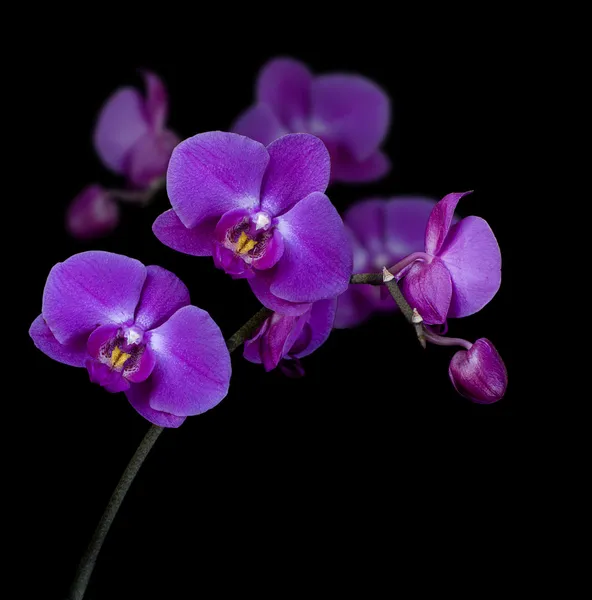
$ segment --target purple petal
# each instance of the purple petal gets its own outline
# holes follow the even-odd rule
[[[140,326],[146,331],[158,327],[181,308],[190,304],[190,297],[188,289],[182,281],[170,271],[158,266],[151,265],[146,267],[146,278],[135,316],[135,324]]]
[[[145,346],[141,355],[136,361],[134,365],[131,368],[126,365],[123,374],[127,380],[132,383],[140,383],[146,381],[153,371],[156,364],[156,358],[155,354],[148,345]]]
[[[69,206],[66,216],[66,228],[71,235],[79,239],[91,239],[104,236],[115,228],[119,221],[119,207],[110,194],[97,183],[84,188]]]
[[[386,203],[386,249],[393,262],[397,262],[412,253],[423,251],[426,227],[432,210],[436,204],[434,200],[421,197],[396,197]]]
[[[449,376],[458,393],[476,403],[489,404],[500,400],[505,394],[508,378],[506,369],[501,357],[491,342],[484,337],[476,341],[468,351],[459,351],[452,358],[449,368]]]
[[[259,340],[259,345],[261,357],[265,370],[269,371],[276,368],[282,358],[288,354],[292,346],[300,334],[306,322],[307,318],[306,314],[299,316],[287,316],[274,313],[269,319],[269,325],[266,332]]]
[[[324,343],[328,338],[333,327],[336,312],[337,298],[328,300],[324,300],[313,303],[310,315],[307,322],[306,326],[310,329],[311,335],[310,341],[305,348],[294,353],[293,356],[299,358],[309,355]]]
[[[223,246],[219,243],[215,243],[213,257],[215,266],[230,275],[235,279],[242,279],[255,277],[255,274],[250,266],[239,256],[237,256],[235,252]]]
[[[252,263],[253,267],[259,270],[264,270],[272,268],[280,260],[283,255],[284,249],[284,242],[282,234],[276,229],[274,229],[272,234],[265,244],[265,251],[261,257],[257,259],[254,259]]]
[[[349,279],[352,273],[352,248],[341,218],[328,198],[320,192],[314,192],[296,204],[293,208],[278,219],[278,227],[284,238],[284,254],[274,269],[276,273],[270,289],[273,294],[291,302],[309,302],[336,297],[347,289]]]
[[[120,324],[132,320],[146,276],[146,268],[138,261],[122,255],[99,251],[90,251],[74,255],[63,262],[55,265],[50,272],[44,289],[42,315],[59,343],[66,344],[84,333],[88,334],[100,324]]]
[[[173,209],[186,227],[193,227],[209,217],[219,217],[230,210],[238,208],[253,208],[258,206],[262,178],[269,162],[269,153],[263,145],[248,138],[237,134],[222,132],[207,132],[192,137],[180,143],[174,150],[170,160],[167,175],[167,190]]]
[[[337,141],[343,146],[359,161],[367,160],[377,149],[387,134],[390,122],[390,100],[386,93],[372,81],[362,76],[341,74],[332,74],[316,77],[312,84],[312,117],[324,125],[328,130],[327,135],[333,141]]]
[[[257,100],[270,106],[283,125],[294,131],[301,131],[303,124],[310,112],[310,92],[313,79],[312,75],[306,66],[301,62],[288,58],[279,58],[270,61],[262,69],[259,75],[257,85]]]
[[[284,300],[276,296],[270,291],[270,287],[274,279],[276,272],[276,267],[269,270],[257,271],[256,276],[248,281],[252,291],[259,301],[266,307],[281,314],[294,316],[302,314],[310,308],[310,303],[297,303]]]
[[[231,129],[234,133],[243,135],[255,140],[267,146],[269,144],[278,138],[290,132],[280,122],[277,117],[269,106],[264,104],[258,104],[248,109],[236,120]]]
[[[445,322],[451,301],[452,289],[451,279],[447,269],[439,259],[435,259],[430,263],[418,262],[413,265],[402,281],[401,290],[411,307],[416,308],[426,324],[440,324]]]
[[[227,395],[231,372],[230,357],[222,333],[208,313],[194,306],[185,306],[179,310],[162,325],[153,331],[150,340],[150,347],[155,353],[157,362],[151,377],[143,384],[151,408],[180,416],[196,415],[206,411],[220,402]]]
[[[96,152],[105,165],[116,173],[123,173],[128,154],[139,139],[148,133],[150,127],[144,109],[144,101],[139,92],[132,88],[121,88],[108,99],[101,109],[95,129],[93,139]]]
[[[277,216],[287,211],[295,204],[313,192],[324,192],[329,182],[331,166],[329,154],[326,147],[320,139],[312,135],[300,133],[287,135],[280,138],[267,147],[270,159],[263,180],[261,191],[261,208],[267,211],[273,216]]]
[[[211,256],[213,251],[214,230],[217,222],[217,218],[205,220],[195,227],[190,229],[184,226],[172,208],[159,216],[155,221],[152,227],[153,232],[160,241],[167,246],[177,251],[196,256]]]
[[[391,163],[387,156],[381,151],[376,151],[363,161],[358,161],[348,152],[338,148],[334,148],[330,147],[332,171],[331,176],[333,181],[337,181],[349,183],[359,183],[375,181],[387,174],[391,167]]]
[[[430,254],[437,255],[445,240],[454,218],[454,212],[459,201],[463,197],[473,192],[471,191],[461,193],[452,193],[447,195],[435,205],[429,217],[425,233],[425,251]]]
[[[120,328],[119,325],[103,325],[96,328],[88,337],[86,346],[87,352],[92,358],[99,359],[103,346],[116,337]]]
[[[150,422],[161,427],[177,428],[185,421],[186,417],[181,417],[165,412],[152,409],[149,404],[151,389],[150,381],[139,384],[132,384],[130,388],[125,393],[128,400],[134,409],[142,416]]]
[[[243,357],[250,362],[257,364],[261,364],[262,362],[260,345],[262,336],[265,334],[269,326],[270,319],[268,317],[258,329],[253,337],[246,341],[243,346]]]
[[[85,363],[89,374],[90,381],[102,386],[108,391],[112,393],[116,393],[130,389],[130,383],[123,377],[121,373],[112,369],[107,365],[92,359],[88,359]]]
[[[501,252],[495,236],[486,221],[479,217],[471,216],[461,220],[451,228],[444,245],[440,250],[439,257],[445,264],[450,274],[453,286],[452,298],[448,316],[455,318],[464,317],[475,313],[485,306],[496,294],[501,284]]]
[[[372,259],[384,255],[379,268],[385,266],[390,260],[390,256],[385,255],[385,241],[387,224],[387,208],[388,204],[385,200],[379,199],[370,199],[358,202],[349,207],[345,213],[343,219],[345,224],[354,235],[356,241],[367,251]]]
[[[349,328],[357,326],[366,321],[373,311],[373,304],[367,296],[358,289],[361,285],[350,285],[346,291],[338,297],[338,301],[334,324],[334,328]]]
[[[72,342],[67,345],[63,345],[58,342],[47,325],[41,314],[33,322],[29,330],[29,334],[37,348],[52,359],[65,364],[76,367],[83,367],[87,357],[86,346],[86,335]]]
[[[173,132],[166,130],[156,134],[151,132],[139,139],[130,151],[124,167],[126,176],[132,185],[139,188],[146,188],[156,179],[164,178],[167,172],[167,168],[172,152],[180,140]]]
[[[163,128],[168,114],[168,95],[163,82],[159,76],[152,72],[148,71],[142,71],[147,92],[146,95],[145,109],[148,120],[154,130],[159,131]]]

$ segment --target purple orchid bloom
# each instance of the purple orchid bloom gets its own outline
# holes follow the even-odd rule
[[[74,255],[53,267],[45,285],[41,314],[33,323],[29,332],[36,346],[50,358],[75,367],[86,367],[92,380],[112,392],[124,391],[131,405],[150,422],[165,427],[179,427],[187,416],[199,414],[217,405],[227,394],[231,372],[230,357],[220,330],[207,312],[191,305],[187,288],[174,274],[158,266],[145,266],[135,259],[107,252],[91,251]]]
[[[161,79],[153,73],[144,70],[143,75],[147,91],[146,99],[134,88],[124,87],[117,90],[104,104],[99,115],[94,134],[94,144],[97,153],[107,168],[118,174],[124,175],[131,186],[137,188],[147,188],[157,180],[165,176],[168,163],[173,149],[180,141],[176,134],[164,127],[168,114],[168,99],[165,87]]]
[[[80,239],[92,239],[103,236],[115,228],[119,220],[119,207],[110,193],[98,184],[92,184],[83,189],[70,205],[66,215],[66,229],[73,236]]]
[[[359,75],[334,73],[315,77],[303,63],[289,58],[278,58],[270,61],[261,69],[256,86],[256,103],[238,118],[231,131],[245,135],[267,145],[279,137],[288,133],[311,133],[321,138],[331,153],[332,180],[346,182],[365,182],[375,180],[385,175],[390,168],[390,161],[379,149],[388,131],[390,123],[390,101],[388,95],[372,81]]]
[[[263,305],[284,315],[296,316],[305,313],[312,302],[336,297],[347,288],[352,269],[352,251],[342,220],[324,192],[328,184],[330,172],[329,154],[321,140],[309,134],[294,134],[283,136],[268,146],[234,133],[207,132],[188,139],[177,146],[171,158],[167,175],[167,190],[173,208],[159,216],[152,227],[159,241],[178,251],[197,256],[213,256],[215,264],[235,278],[247,278],[252,290]]]
[[[275,313],[266,319],[253,338],[245,342],[243,355],[248,361],[263,365],[267,372],[279,366],[287,376],[296,377],[304,375],[299,359],[310,354],[324,343],[330,334],[333,324],[336,308],[336,299],[318,301],[312,304],[306,312],[298,316],[288,316]]]
[[[479,217],[469,216],[453,224],[454,211],[460,199],[471,192],[449,194],[435,205],[429,217],[425,234],[425,253],[415,253],[420,256],[409,266],[405,267],[401,289],[410,305],[417,309],[426,324],[443,324],[448,317],[459,318],[474,314],[486,305],[495,295],[501,285],[501,253],[496,238],[486,221]],[[403,272],[393,273],[400,278]]]
[[[344,223],[351,236],[353,251],[353,273],[381,272],[383,267],[388,267],[398,262],[413,252],[423,248],[426,224],[436,201],[427,198],[407,196],[388,199],[368,199],[352,205],[344,214]],[[346,291],[339,297],[335,322],[335,328],[345,328],[357,326],[367,319],[374,311],[394,311],[398,309],[389,294],[383,295],[383,286],[359,285],[350,285]]]
[[[458,393],[476,403],[485,404],[493,403],[501,399],[506,391],[508,378],[506,368],[501,357],[491,342],[484,338],[480,338],[472,345],[467,343],[467,350],[460,350],[452,358],[449,368],[449,376]]]

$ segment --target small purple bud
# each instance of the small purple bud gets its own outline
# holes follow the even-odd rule
[[[507,371],[500,355],[490,341],[484,338],[480,338],[467,350],[458,351],[452,358],[449,368],[449,376],[456,390],[463,396],[474,402],[482,404],[488,404],[498,401],[504,396],[507,385]]]
[[[66,228],[73,237],[80,239],[92,239],[106,235],[115,228],[119,220],[119,208],[109,192],[97,184],[86,186],[74,199],[67,210],[66,219]]]

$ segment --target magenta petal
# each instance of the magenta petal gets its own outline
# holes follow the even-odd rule
[[[44,289],[42,313],[48,325],[58,341],[65,344],[83,333],[88,334],[100,324],[119,324],[132,320],[146,276],[146,268],[138,261],[122,255],[99,251],[90,251],[77,254],[54,266],[50,272]]]
[[[344,215],[343,221],[354,235],[355,241],[361,245],[363,249],[367,251],[372,258],[379,257],[385,253],[385,241],[387,224],[387,201],[380,199],[370,199],[355,203],[348,208]],[[385,256],[380,265],[381,269],[389,260],[390,256]]]
[[[387,174],[391,167],[391,163],[387,156],[381,151],[376,151],[363,161],[359,161],[352,157],[348,152],[336,148],[331,150],[331,157],[332,165],[331,174],[332,180],[349,183],[359,183],[375,181]]]
[[[387,202],[385,227],[386,231],[385,247],[393,262],[397,262],[413,252],[423,251],[426,226],[432,210],[436,204],[434,200],[421,197],[397,197]]]
[[[463,396],[477,403],[488,404],[498,401],[504,396],[507,386],[508,376],[503,360],[491,342],[484,337],[476,341],[468,351],[459,351],[452,358],[449,368],[449,376],[456,390]]]
[[[412,308],[416,308],[426,324],[439,324],[444,323],[447,317],[452,295],[452,285],[450,276],[444,264],[438,259],[434,259],[431,263],[418,262],[413,265],[402,281],[401,289],[405,297]]]
[[[160,241],[167,246],[177,251],[196,256],[208,256],[212,255],[212,246],[217,218],[207,220],[190,229],[185,227],[172,208],[159,216],[155,221],[152,227],[153,232]]]
[[[89,356],[98,360],[103,346],[116,337],[120,328],[118,325],[102,325],[93,331],[88,338],[86,346],[87,352]]]
[[[359,162],[368,159],[376,150],[387,134],[390,121],[390,101],[388,95],[377,85],[367,78],[356,75],[334,74],[316,77],[312,84],[312,118],[324,124],[328,131],[327,135],[333,141],[343,145]]]
[[[141,355],[139,358],[131,368],[126,365],[124,369],[124,375],[127,380],[132,383],[136,383],[145,382],[151,374],[156,364],[156,358],[155,354],[148,345],[145,346]]]
[[[235,122],[231,128],[231,131],[246,136],[259,142],[267,146],[269,143],[290,132],[280,122],[270,107],[264,104],[260,104],[247,109]]]
[[[320,192],[314,192],[296,204],[293,208],[278,219],[278,227],[284,238],[284,254],[274,269],[276,273],[270,289],[273,294],[291,302],[309,302],[336,297],[347,289],[353,266],[352,247],[341,218],[328,198]]]
[[[300,315],[307,311],[310,307],[310,303],[297,303],[284,300],[276,296],[269,290],[275,276],[276,270],[274,267],[273,269],[256,272],[256,276],[248,280],[251,289],[256,297],[265,307],[285,315]]]
[[[454,212],[459,201],[463,197],[473,192],[471,191],[461,193],[452,193],[447,195],[435,205],[429,217],[425,233],[425,251],[430,254],[437,255],[445,240],[449,230],[453,222]]]
[[[180,309],[161,326],[153,330],[149,343],[156,356],[156,365],[151,376],[144,385],[149,387],[149,404],[151,408],[180,416],[196,415],[208,410],[220,402],[227,395],[231,372],[230,357],[221,331],[208,313],[194,306],[187,306]]]
[[[179,138],[172,132],[166,130],[156,134],[151,132],[139,139],[130,151],[125,164],[125,173],[131,184],[139,188],[146,188],[156,179],[164,178],[167,172],[167,167],[173,150],[179,142]]]
[[[100,385],[108,391],[112,393],[117,393],[129,389],[130,383],[122,376],[121,372],[115,371],[105,364],[88,358],[85,364],[89,374],[90,381]]]
[[[267,147],[270,157],[269,164],[264,176],[261,191],[261,208],[267,211],[273,216],[277,216],[287,211],[297,202],[314,192],[324,192],[329,182],[331,167],[329,153],[322,141],[318,138],[308,134],[300,133],[287,135],[278,139]]]
[[[294,131],[301,130],[303,121],[307,118],[310,112],[310,91],[313,78],[311,73],[303,63],[289,58],[279,58],[270,61],[263,67],[259,75],[257,85],[257,101],[269,105],[277,116],[283,125]]]
[[[135,324],[147,331],[160,325],[169,318],[179,309],[190,304],[189,291],[183,282],[171,272],[159,266],[150,265],[146,267],[146,278],[135,316]]]
[[[119,207],[110,194],[99,185],[95,184],[86,187],[74,199],[67,210],[66,219],[66,228],[71,235],[79,239],[92,239],[105,235],[114,229],[119,221]]]
[[[250,266],[239,256],[232,250],[225,247],[218,243],[214,244],[214,254],[213,252],[214,265],[218,268],[224,271],[235,279],[251,278],[255,276],[255,274]]]
[[[243,357],[250,362],[257,364],[262,364],[261,351],[261,347],[260,347],[262,338],[269,326],[270,319],[268,317],[259,328],[253,337],[245,342],[243,348]]]
[[[130,388],[125,391],[126,396],[131,405],[139,414],[150,422],[161,427],[173,428],[177,428],[185,421],[186,417],[177,416],[166,412],[155,410],[149,406],[149,401],[152,389],[150,381],[138,384],[132,384]]]
[[[328,300],[324,300],[313,303],[310,315],[307,321],[306,327],[310,329],[311,336],[309,342],[305,348],[293,354],[294,357],[299,358],[309,355],[324,343],[329,336],[333,327],[336,312],[337,298]]]
[[[495,236],[486,221],[479,217],[471,216],[461,220],[451,228],[444,245],[439,252],[439,258],[444,262],[451,276],[453,287],[452,299],[448,316],[455,318],[465,317],[478,311],[492,299],[499,289],[501,282],[501,252]]]
[[[274,229],[272,235],[265,244],[265,251],[261,257],[257,259],[254,259],[252,263],[253,267],[259,270],[264,270],[272,268],[281,258],[284,251],[284,242],[282,234],[276,229]]]
[[[295,316],[287,316],[274,313],[269,319],[269,325],[265,333],[260,340],[260,347],[261,357],[265,370],[269,371],[277,367],[281,359],[289,353],[290,349],[300,334],[306,322],[307,315]]]
[[[146,96],[145,109],[147,117],[154,131],[160,131],[164,125],[168,112],[168,95],[162,79],[154,73],[149,71],[142,71],[146,87]]]
[[[80,338],[71,342],[67,345],[63,345],[58,342],[47,325],[41,314],[33,322],[29,330],[29,334],[37,348],[52,359],[65,364],[76,367],[83,367],[87,357],[86,348],[86,335]]]
[[[144,108],[144,101],[141,95],[134,88],[121,88],[112,95],[103,106],[99,115],[93,137],[96,152],[107,167],[118,173],[123,173],[128,154],[139,139],[149,132],[149,127]]]
[[[269,154],[263,145],[248,138],[237,134],[215,131],[196,135],[180,143],[174,150],[170,160],[167,175],[167,190],[173,209],[186,227],[192,227],[210,217],[219,217],[230,210],[241,208],[253,208],[258,206],[262,178],[269,162]]]
[[[373,304],[366,294],[359,290],[360,285],[350,285],[346,291],[338,297],[337,309],[334,324],[334,328],[351,328],[361,324],[370,316],[374,308]]]

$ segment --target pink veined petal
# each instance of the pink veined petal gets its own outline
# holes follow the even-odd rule
[[[269,162],[269,154],[265,147],[260,143],[238,134],[215,131],[196,135],[180,143],[174,150],[170,160],[167,175],[167,190],[172,206],[179,218],[186,227],[193,227],[206,219],[220,216],[233,209],[258,207],[262,179]]]
[[[130,151],[125,162],[124,172],[132,185],[139,188],[146,188],[156,179],[162,179],[166,174],[169,161],[173,150],[179,142],[179,138],[172,132],[167,130],[157,133],[149,132],[137,141]]]
[[[278,219],[278,227],[284,238],[284,254],[274,269],[275,275],[270,290],[274,295],[291,302],[309,302],[336,297],[347,289],[353,266],[352,247],[341,218],[327,196],[319,192],[314,192],[296,204],[293,208]]]
[[[273,217],[283,214],[298,202],[313,192],[324,192],[329,182],[331,167],[330,159],[328,150],[320,139],[312,135],[300,133],[283,136],[268,146],[270,160],[262,182],[261,195],[261,209],[268,211]]]
[[[226,396],[228,390],[231,372],[230,357],[222,333],[208,313],[194,306],[185,306],[179,310],[162,325],[152,331],[149,344],[156,357],[156,365],[150,378],[143,384],[143,391],[148,395],[148,404],[152,409],[166,412],[179,416],[186,416],[200,414],[212,408]]]
[[[281,359],[289,353],[291,347],[301,333],[303,327],[306,322],[306,315],[296,316],[285,316],[276,313],[269,318],[269,325],[266,332],[262,337],[260,341],[260,347],[261,357],[265,370],[269,371],[277,367]]]
[[[501,357],[491,342],[484,338],[479,338],[468,351],[458,351],[453,357],[449,366],[449,376],[458,393],[474,402],[482,404],[489,404],[500,400],[504,395],[507,387],[508,377],[505,365]]]
[[[135,324],[147,331],[159,326],[163,323],[181,308],[190,304],[190,297],[188,289],[182,281],[170,271],[158,266],[152,265],[146,267],[147,274],[135,315]]]
[[[323,300],[313,303],[310,316],[308,319],[307,325],[310,329],[312,335],[309,343],[304,349],[292,355],[297,358],[301,358],[312,353],[326,341],[332,330],[336,314],[337,298],[327,300]]]
[[[439,257],[447,267],[452,280],[452,297],[448,316],[455,318],[464,317],[475,313],[485,306],[496,294],[501,284],[501,252],[494,234],[486,221],[479,217],[471,216],[463,219],[451,228],[444,245],[440,250]]]
[[[256,94],[258,102],[269,105],[277,116],[282,124],[293,131],[303,131],[302,126],[310,113],[310,93],[313,76],[304,64],[291,58],[279,58],[269,61],[262,69],[258,77]]]
[[[258,104],[246,110],[235,122],[231,127],[231,131],[246,136],[267,146],[276,139],[291,132],[281,124],[278,118],[270,107],[264,104]]]
[[[311,87],[312,106],[312,119],[323,125],[327,130],[327,135],[332,141],[344,146],[359,162],[369,158],[377,149],[386,136],[390,123],[390,99],[383,89],[369,79],[358,75],[332,74],[315,77]]]
[[[414,197],[403,196],[393,198],[386,203],[386,232],[385,247],[393,262],[397,262],[412,253],[423,251],[426,226],[432,210],[436,204],[434,200],[422,197]]]
[[[251,289],[259,301],[266,307],[281,314],[293,316],[302,314],[310,308],[310,303],[299,303],[287,301],[274,295],[270,290],[276,271],[276,266],[271,269],[256,272],[256,276],[248,280]]]
[[[79,239],[93,239],[107,234],[115,228],[119,221],[119,209],[118,205],[107,191],[96,183],[85,188],[71,203],[66,213],[66,228],[71,235]]]
[[[150,422],[161,427],[177,428],[185,421],[186,417],[181,417],[165,412],[156,410],[150,407],[149,402],[151,385],[150,380],[137,384],[132,384],[129,389],[125,391],[126,396],[131,405],[139,414]]]
[[[447,195],[435,205],[429,217],[425,233],[425,251],[434,256],[438,254],[445,240],[453,221],[455,209],[460,199],[473,192],[453,193]]]
[[[444,264],[439,259],[435,259],[430,263],[415,263],[402,281],[401,290],[411,307],[416,308],[426,324],[440,324],[446,321],[452,294],[452,285],[450,276]]]
[[[217,218],[208,219],[191,229],[185,227],[172,208],[159,216],[155,221],[152,227],[153,232],[160,241],[167,246],[177,251],[196,256],[211,256],[213,251],[214,230],[217,222]]]
[[[359,183],[375,181],[381,178],[388,173],[391,167],[391,163],[388,157],[382,152],[378,150],[362,161],[358,161],[349,153],[337,147],[330,147],[332,166],[331,176],[333,181],[338,181],[348,183]]]
[[[71,342],[67,345],[63,345],[58,342],[47,325],[41,314],[33,322],[29,330],[29,334],[37,348],[52,359],[65,364],[76,367],[83,367],[87,357],[86,346],[86,336],[83,336]]]
[[[160,131],[164,126],[168,113],[168,96],[166,88],[161,78],[151,71],[145,70],[142,73],[146,88],[146,94],[145,109],[147,117],[153,131]]]
[[[42,309],[42,315],[58,342],[66,344],[84,333],[88,334],[100,324],[121,324],[132,320],[146,276],[146,268],[142,263],[126,256],[100,251],[90,251],[77,254],[54,266],[50,272],[44,289]]]
[[[346,291],[337,298],[337,309],[334,324],[334,328],[351,328],[359,325],[368,319],[373,311],[373,305],[368,296],[358,289],[360,285],[350,285]]]
[[[148,133],[150,127],[147,121],[144,106],[144,101],[139,92],[132,88],[127,87],[117,90],[104,104],[99,114],[93,137],[95,149],[100,158],[107,167],[117,173],[123,173],[128,154],[139,139]]]

